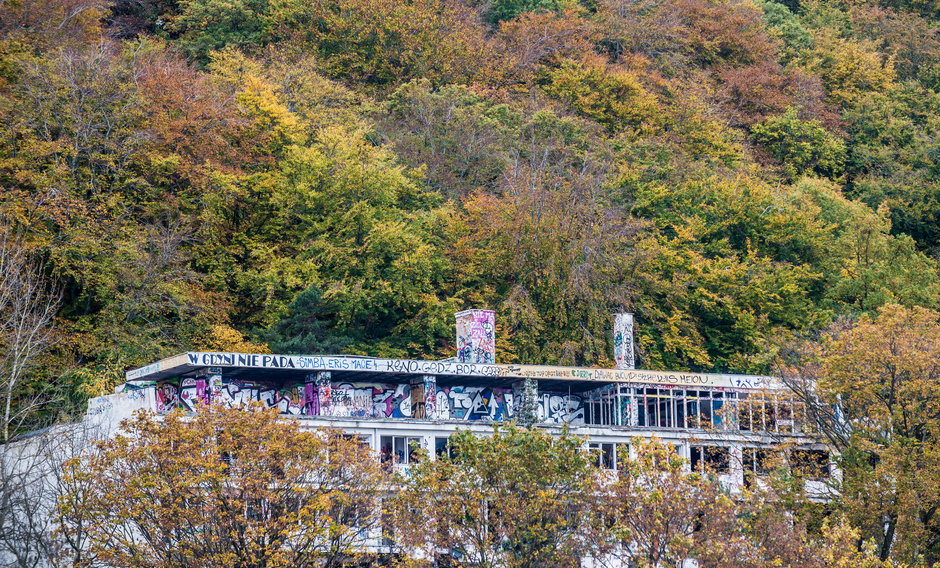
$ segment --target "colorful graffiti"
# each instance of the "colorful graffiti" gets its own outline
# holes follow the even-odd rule
[[[538,422],[543,423],[566,423],[578,425],[584,424],[584,409],[582,401],[579,397],[567,395],[551,393],[540,393],[537,408]]]
[[[482,387],[445,387],[438,389],[436,402],[437,412],[435,418],[445,420],[499,420],[512,419],[512,393],[511,389]]]
[[[284,385],[273,385],[250,381],[212,377],[211,381],[189,378],[159,382],[155,387],[157,412],[164,413],[179,407],[192,412],[198,409],[198,401],[210,396],[213,402],[235,407],[259,401],[268,407],[277,407],[282,414],[360,418],[413,418],[411,388],[410,384],[354,383],[330,383],[327,377]],[[512,389],[496,387],[438,387],[434,377],[425,377],[414,387],[424,389],[424,415],[428,420],[511,420],[514,416],[514,397]],[[539,422],[584,424],[583,400],[577,396],[544,392],[538,394],[535,401],[535,409]],[[212,387],[206,388],[207,381]]]
[[[330,408],[326,410],[321,408],[321,415],[339,417],[392,418],[404,418],[412,416],[410,385],[389,385],[366,383],[341,383],[332,388],[330,395]]]
[[[256,401],[261,402],[268,407],[277,407],[282,414],[300,415],[304,404],[303,389],[299,384],[281,388],[259,384],[248,381],[231,381],[227,383],[223,381],[221,389],[213,394],[213,401],[232,407],[242,406],[247,403]],[[188,405],[187,409],[192,410]]]
[[[495,364],[495,312],[488,310],[468,310],[456,313],[457,347],[457,360],[462,363],[487,364]]]
[[[156,386],[155,392],[156,396],[156,411],[159,413],[165,413],[171,411],[179,406],[179,388],[173,383],[165,382]]]
[[[436,395],[437,391],[436,377],[428,375],[423,377],[425,412],[425,418],[433,418],[437,416],[437,399]]]

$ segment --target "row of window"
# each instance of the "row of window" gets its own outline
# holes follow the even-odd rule
[[[585,400],[585,423],[591,425],[649,427],[661,429],[716,429],[791,434],[814,433],[813,423],[806,414],[805,405],[784,394],[776,395],[710,390],[698,390],[650,387],[640,388],[612,385],[591,393]]]
[[[808,479],[824,479],[829,477],[829,455],[827,451],[816,449],[791,449],[786,454],[766,448],[747,448],[742,448],[742,463],[746,483],[755,476],[765,475],[785,462],[795,475]],[[380,454],[383,464],[409,464],[418,462],[422,440],[420,436],[380,436]],[[726,474],[731,472],[731,449],[726,446],[692,445],[690,449],[690,467],[692,471],[703,473],[710,472]],[[607,470],[616,470],[629,458],[630,446],[624,443],[590,442],[587,450],[595,455],[597,467]],[[434,437],[435,456],[452,455],[447,437]]]

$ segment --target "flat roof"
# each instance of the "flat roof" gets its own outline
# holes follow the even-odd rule
[[[461,363],[453,360],[409,360],[337,355],[298,355],[252,354],[228,352],[186,352],[126,372],[126,381],[155,381],[199,372],[211,368],[220,368],[226,377],[266,380],[302,379],[306,375],[320,371],[332,371],[334,380],[356,382],[403,382],[424,375],[436,376],[440,385],[491,385],[513,379],[537,379],[543,388],[575,388],[583,390],[616,383],[656,384],[693,388],[700,387],[754,390],[784,388],[779,378],[755,375],[676,372],[633,369],[616,369],[538,365],[492,364]]]

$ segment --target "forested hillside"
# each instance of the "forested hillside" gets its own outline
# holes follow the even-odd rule
[[[0,3],[0,186],[5,250],[39,275],[56,311],[43,347],[30,357],[12,395],[14,408],[40,401],[28,424],[82,408],[86,397],[109,391],[127,369],[188,349],[360,354],[436,358],[454,355],[453,312],[471,307],[496,309],[500,362],[611,365],[610,312],[625,309],[637,315],[640,366],[653,369],[766,372],[776,345],[892,303],[940,309],[940,19],[937,0],[409,0],[6,0]]]

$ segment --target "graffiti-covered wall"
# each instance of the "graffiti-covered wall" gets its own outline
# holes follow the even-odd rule
[[[467,310],[455,314],[456,320],[457,346],[457,360],[462,363],[491,364],[495,362],[495,312],[488,310]]]
[[[375,418],[409,418],[413,417],[411,387],[407,384],[328,382],[324,381],[275,385],[243,380],[208,377],[204,378],[187,378],[162,381],[155,386],[157,412],[164,413],[179,407],[196,412],[199,402],[211,401],[231,406],[237,406],[258,400],[269,407],[277,407],[281,413],[292,415]],[[508,420],[514,417],[513,392],[511,388],[464,386],[440,387],[433,381],[426,381],[420,386],[434,392],[434,396],[426,396],[427,418],[441,420]],[[538,392],[535,409],[539,422],[584,424],[584,409],[582,399],[578,396],[549,392]]]

